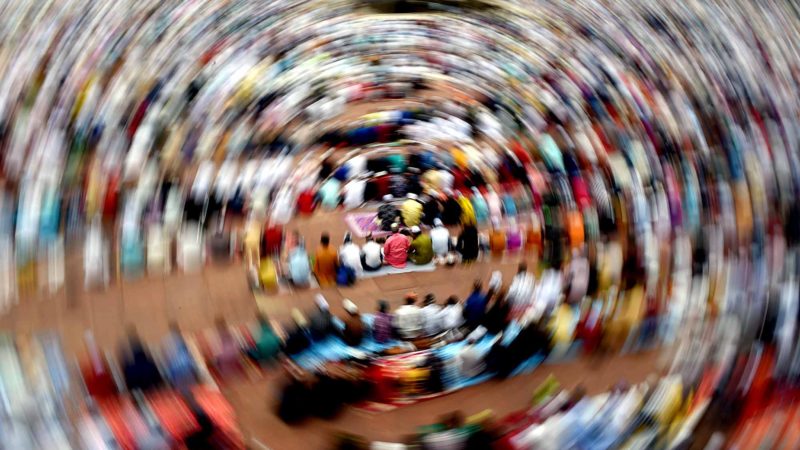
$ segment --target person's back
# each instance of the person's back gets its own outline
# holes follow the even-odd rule
[[[382,246],[378,243],[372,240],[368,240],[362,248],[362,265],[365,270],[371,271],[378,270],[382,264]]]
[[[410,241],[407,237],[400,233],[395,233],[388,238],[384,247],[384,262],[396,268],[404,268],[406,264],[408,249],[410,246]]]
[[[441,220],[437,219],[434,221],[435,227],[430,232],[431,243],[434,254],[439,257],[445,257],[449,251],[450,239],[450,234],[448,229],[442,226]]]
[[[343,341],[351,346],[357,346],[361,344],[364,332],[364,325],[362,320],[360,314],[348,314],[343,320],[345,326],[342,332]]]
[[[472,261],[477,259],[479,251],[479,239],[477,229],[473,226],[465,226],[461,233],[458,240],[457,249],[462,256],[463,261]]]
[[[359,248],[355,243],[347,242],[340,248],[339,255],[341,263],[355,272],[357,277],[362,274],[361,259],[361,252]]]
[[[329,237],[325,234],[321,239],[321,243],[316,252],[315,257],[315,273],[322,287],[334,285],[336,280],[336,272],[338,264],[338,254],[330,245]]]
[[[485,313],[486,305],[488,298],[488,296],[481,291],[481,285],[477,282],[473,288],[472,292],[465,302],[463,313],[465,321],[468,327],[473,328],[478,325],[479,325]]]
[[[374,316],[372,330],[375,341],[380,343],[384,343],[390,340],[392,336],[392,324],[394,317],[386,311],[380,311]]]
[[[308,285],[311,269],[308,254],[303,246],[297,246],[290,252],[288,260],[289,273],[292,283],[303,286]]]
[[[434,256],[432,245],[432,241],[430,236],[426,234],[418,233],[411,243],[410,249],[409,260],[413,263],[419,265],[430,263]]]
[[[497,257],[502,256],[506,249],[506,234],[504,230],[498,227],[491,230],[489,240],[492,256]]]
[[[321,186],[318,192],[322,206],[328,209],[334,209],[339,205],[341,182],[335,178],[330,178]]]
[[[411,339],[418,337],[422,333],[424,324],[421,310],[415,303],[415,298],[409,296],[406,300],[406,304],[398,308],[395,313],[395,327],[398,333],[402,338]]]
[[[419,225],[423,210],[423,205],[414,198],[410,198],[404,202],[401,207],[401,214],[404,224],[409,227]]]
[[[256,343],[257,356],[259,360],[264,361],[274,360],[278,355],[282,343],[270,325],[266,320],[262,320],[260,326],[258,339]]]

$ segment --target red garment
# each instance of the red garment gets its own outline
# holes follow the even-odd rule
[[[581,177],[570,177],[573,193],[576,203],[581,210],[591,205],[591,200],[585,180]]]
[[[279,254],[281,250],[283,242],[283,228],[279,225],[274,225],[267,228],[264,233],[263,244],[263,255],[270,255]]]
[[[384,262],[387,264],[397,268],[404,268],[406,265],[408,250],[410,246],[410,239],[400,233],[396,233],[388,238],[384,246]]]
[[[299,213],[304,214],[312,214],[316,207],[315,193],[311,190],[306,190],[299,195],[297,203],[297,209]]]
[[[377,198],[382,200],[382,197],[390,193],[390,175],[385,175],[374,179],[374,182],[377,188]]]

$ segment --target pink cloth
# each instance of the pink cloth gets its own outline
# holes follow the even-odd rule
[[[410,246],[410,239],[399,233],[395,233],[387,239],[384,248],[384,263],[385,263],[397,268],[404,268],[406,265],[408,250]]]

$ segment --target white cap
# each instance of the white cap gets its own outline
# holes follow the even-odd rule
[[[351,314],[355,314],[359,311],[358,310],[357,306],[349,299],[344,299],[342,303],[343,308],[349,313]]]
[[[390,194],[386,194],[388,195],[384,195],[382,198],[383,201],[391,201],[393,198],[394,197]]]
[[[414,193],[408,193],[407,196],[408,199],[416,200],[418,199],[418,195]]]
[[[437,218],[435,218],[433,222],[435,226],[443,226],[443,223],[441,219]]]
[[[412,226],[410,230],[413,234],[417,234],[421,232],[419,226],[414,225],[416,226]]]
[[[327,301],[323,295],[318,293],[315,297],[315,301],[318,307],[323,310],[327,310],[329,309],[329,305]]]

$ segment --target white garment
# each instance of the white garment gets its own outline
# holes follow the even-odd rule
[[[421,309],[415,305],[403,305],[395,311],[395,327],[402,338],[409,339],[418,337],[423,330],[423,318]]]
[[[362,252],[364,256],[365,260],[365,264],[372,268],[376,268],[382,266],[382,249],[381,245],[374,241],[370,241],[365,244],[362,248]]]
[[[191,191],[192,198],[196,200],[203,200],[207,195],[213,181],[215,170],[214,164],[207,161],[202,163],[198,169]]]
[[[431,304],[424,306],[421,310],[424,326],[425,335],[432,335],[441,332],[443,329],[440,315],[441,305]]]
[[[535,277],[528,271],[515,275],[508,290],[508,299],[513,309],[523,308],[531,304],[533,300],[534,289],[535,285]]]
[[[502,203],[500,198],[496,191],[490,189],[484,197],[486,201],[489,211],[491,218],[498,218],[502,217]]]
[[[446,192],[452,189],[454,183],[454,179],[455,179],[454,175],[447,170],[439,170],[440,187],[442,191]]]
[[[361,155],[357,155],[349,160],[346,164],[348,171],[348,179],[352,179],[357,177],[361,175],[366,172],[367,160],[365,156]]]
[[[343,204],[346,209],[354,209],[360,207],[364,201],[364,195],[366,184],[366,180],[355,180],[346,184],[343,189]]]
[[[541,281],[536,287],[534,291],[534,308],[539,316],[543,314],[549,316],[556,307],[560,296],[562,292],[562,277],[559,271],[552,269],[548,269],[543,273]]]
[[[430,231],[430,235],[432,243],[432,248],[436,256],[445,257],[449,250],[450,234],[448,229],[442,226],[436,226]]]
[[[363,273],[360,256],[361,252],[357,244],[351,243],[342,245],[339,250],[339,255],[341,264],[354,270],[357,277],[360,277]]]
[[[581,300],[585,296],[587,292],[590,273],[590,268],[588,260],[584,257],[580,256],[573,259],[570,264],[570,283],[569,300],[571,303],[575,303]]]
[[[294,212],[295,198],[294,191],[290,188],[278,192],[272,207],[271,219],[275,224],[285,225],[290,221]]]
[[[453,305],[448,305],[441,309],[439,313],[439,322],[441,323],[443,330],[452,330],[461,326],[464,322],[463,315],[463,306],[460,304],[455,304]]]

